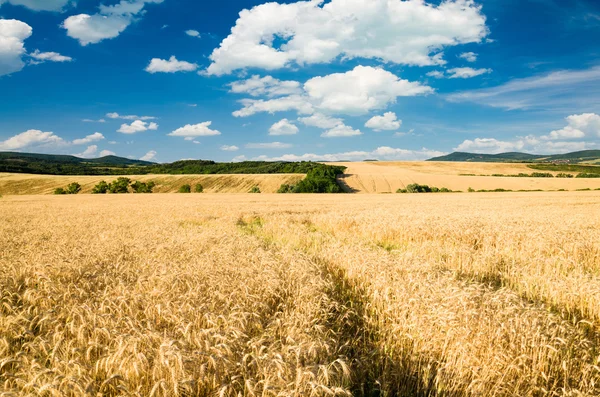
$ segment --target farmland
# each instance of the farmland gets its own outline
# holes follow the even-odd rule
[[[405,195],[212,195],[4,196],[0,201],[0,395],[71,396],[327,396],[595,396],[600,394],[600,194],[596,192]]]

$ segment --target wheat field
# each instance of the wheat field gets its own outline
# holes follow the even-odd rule
[[[210,195],[6,196],[0,199],[0,396],[532,396],[599,396],[600,388],[600,192],[559,192],[543,193],[400,195]]]

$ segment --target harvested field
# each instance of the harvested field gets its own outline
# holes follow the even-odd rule
[[[562,192],[558,193],[521,193],[406,195],[213,195],[3,196],[0,203],[0,396],[417,396],[598,396],[600,387],[600,192]]]
[[[573,190],[590,188],[595,189],[600,188],[600,180],[595,179],[531,178],[518,178],[483,176],[464,176],[464,174],[487,175],[499,174],[514,175],[521,173],[531,174],[536,171],[528,168],[526,164],[498,163],[412,162],[359,162],[355,163],[332,163],[347,166],[345,174],[340,180],[345,186],[347,191],[362,193],[386,193],[395,192],[413,183],[424,184],[441,188],[445,187],[453,190],[467,191],[470,187],[476,190],[486,190],[503,189],[516,191],[521,190],[536,190],[553,191],[562,189]],[[552,172],[555,176],[559,172]]]
[[[263,193],[275,193],[282,184],[295,184],[304,178],[304,174],[274,174],[262,175],[258,174],[252,175],[244,175],[159,175],[127,176],[128,178],[142,182],[154,181],[157,185],[153,192],[160,193],[170,193],[177,192],[180,187],[185,184],[194,185],[198,183],[202,184],[206,193],[246,193],[254,186],[259,186]],[[61,176],[0,173],[0,195],[17,195],[50,194],[57,188],[64,187],[73,182],[79,182],[82,186],[82,194],[90,193],[95,185],[102,180],[109,182],[118,178],[118,176]]]

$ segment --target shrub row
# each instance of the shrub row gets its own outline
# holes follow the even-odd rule
[[[190,193],[192,192],[192,188],[191,185],[187,184],[184,184],[186,185],[181,186],[178,191],[180,193]],[[202,185],[200,184],[196,184],[194,187],[194,193],[203,193],[204,189]]]
[[[65,188],[59,188],[55,189],[54,194],[57,195],[78,194],[81,190],[81,186],[79,183],[75,182],[70,184]]]
[[[343,193],[343,189],[339,185],[337,181],[337,176],[343,173],[345,168],[344,167],[326,166],[322,166],[311,169],[307,174],[306,178],[301,181],[295,186],[287,184],[282,184],[277,193]]]
[[[431,187],[427,185],[413,184],[409,184],[411,185],[407,185],[405,189],[398,189],[396,193],[450,193],[454,191],[444,188]]]
[[[133,182],[129,178],[123,177],[119,177],[118,179],[110,183],[103,181],[99,182],[92,190],[92,194],[105,194],[109,193],[114,194],[122,194],[129,193],[130,189],[134,193],[152,193],[154,188],[157,185],[153,182],[148,182],[146,183],[137,181]]]

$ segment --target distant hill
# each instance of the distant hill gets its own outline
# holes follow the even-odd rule
[[[497,154],[482,154],[461,152],[457,152],[444,156],[432,158],[426,161],[451,162],[509,162],[546,163],[563,162],[573,164],[577,164],[585,162],[592,162],[600,160],[600,150],[588,150],[570,153],[554,155],[535,155],[524,153],[512,152]]]
[[[0,152],[0,162],[5,163],[9,162],[20,163],[18,162],[25,163],[37,162],[41,163],[82,164],[89,164],[109,166],[132,166],[151,165],[156,163],[140,160],[136,160],[114,156],[109,156],[93,159],[86,159],[68,155],[56,155],[29,153],[7,152]]]

